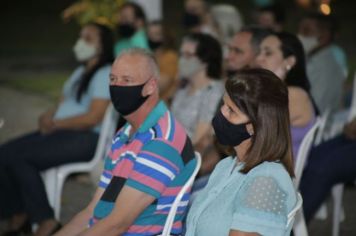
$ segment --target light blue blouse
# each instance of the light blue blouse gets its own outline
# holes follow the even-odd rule
[[[236,158],[228,157],[218,163],[214,170],[205,189],[201,191],[195,199],[188,214],[186,236],[220,236],[229,235],[229,230],[237,230],[245,232],[256,232],[261,235],[272,236],[286,236],[290,234],[291,226],[287,229],[287,216],[296,204],[297,200],[297,194],[290,176],[281,163],[272,162],[264,162],[254,168],[245,174],[239,172],[243,166],[242,162],[236,165]]]
[[[81,77],[84,72],[84,66],[81,66],[76,69],[65,83],[62,91],[63,101],[59,105],[54,116],[55,120],[63,119],[83,114],[89,111],[90,106],[93,99],[106,99],[110,100],[109,85],[109,76],[111,68],[109,64],[98,69],[94,74],[91,80],[87,90],[82,96],[79,103],[76,98],[77,90],[78,83]],[[100,128],[100,124],[99,124],[93,128],[93,131],[99,132]]]

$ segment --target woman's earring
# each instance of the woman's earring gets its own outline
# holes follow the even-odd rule
[[[286,69],[288,72],[291,68],[291,66],[290,65],[286,65]]]

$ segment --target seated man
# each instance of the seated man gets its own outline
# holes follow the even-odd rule
[[[306,15],[299,24],[299,37],[307,55],[307,73],[311,87],[311,94],[321,114],[325,113],[329,108],[332,112],[338,110],[340,106],[342,98],[342,90],[343,82],[345,79],[345,72],[335,58],[334,53],[335,23],[332,17],[323,15],[320,13]]]
[[[179,124],[168,110],[163,102],[159,100],[159,92],[158,85],[159,71],[158,66],[153,56],[142,49],[135,48],[124,52],[115,60],[110,75],[110,88],[111,98],[115,108],[128,122],[115,136],[109,155],[105,162],[104,170],[97,190],[90,204],[56,235],[103,235],[107,236],[114,235],[157,235],[161,233],[168,213],[176,196],[191,174],[195,166],[194,153],[191,142],[181,124]],[[186,204],[182,204],[179,209],[172,230],[172,234],[180,234],[182,230],[182,221]]]

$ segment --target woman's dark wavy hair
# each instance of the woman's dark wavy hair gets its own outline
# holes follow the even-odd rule
[[[310,93],[311,86],[307,75],[306,68],[306,61],[305,56],[304,49],[300,41],[296,35],[286,32],[275,32],[271,34],[278,38],[281,43],[281,50],[285,59],[289,56],[293,56],[296,58],[296,62],[294,66],[289,70],[286,76],[285,83],[289,86],[295,86],[300,88],[307,92],[311,100],[316,114],[319,114],[319,110],[317,107],[315,102],[312,97]]]
[[[280,40],[281,44],[281,50],[285,59],[290,56],[294,56],[296,58],[296,62],[294,66],[290,69],[286,76],[286,80],[285,81],[288,86],[294,86],[299,87],[309,93],[310,89],[310,84],[307,76],[306,69],[306,63],[304,50],[302,45],[299,39],[293,34],[286,32],[275,32],[271,34],[275,36]]]
[[[225,87],[228,95],[234,103],[248,118],[253,127],[254,134],[251,138],[251,144],[246,153],[244,160],[245,165],[241,172],[246,174],[252,169],[265,161],[276,162],[281,162],[291,177],[294,176],[290,129],[289,109],[288,104],[288,89],[284,82],[277,77],[273,72],[265,69],[255,69],[244,69],[239,71],[230,79],[226,81]]]
[[[93,26],[97,28],[99,32],[100,43],[101,49],[97,63],[91,68],[84,73],[83,74],[78,83],[77,91],[76,96],[77,101],[80,102],[82,96],[87,90],[94,74],[102,67],[105,65],[110,64],[112,63],[114,59],[113,50],[113,44],[114,40],[112,31],[107,27],[103,25],[96,23],[88,23],[88,24],[84,26]]]
[[[207,69],[206,74],[211,78],[217,80],[221,79],[222,73],[222,49],[220,43],[213,37],[207,34],[201,33],[193,33],[186,36],[183,40],[191,41],[197,43],[196,54],[197,56],[202,62],[207,64]]]

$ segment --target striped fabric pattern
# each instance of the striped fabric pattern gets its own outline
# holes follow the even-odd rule
[[[114,138],[111,149],[108,156],[105,161],[104,169],[99,182],[99,187],[105,189],[104,193],[95,208],[93,216],[89,222],[89,227],[93,226],[95,223],[109,215],[113,209],[116,199],[124,185],[129,186],[152,196],[156,199],[153,203],[144,210],[124,235],[136,236],[147,235],[156,235],[162,232],[168,213],[175,198],[180,190],[192,173],[196,164],[194,156],[194,151],[190,140],[181,124],[176,121],[163,102],[160,102],[148,116],[136,133],[129,137],[131,127],[128,123],[120,130]],[[182,230],[182,220],[186,212],[190,193],[188,192],[179,206],[171,234],[181,234]]]

